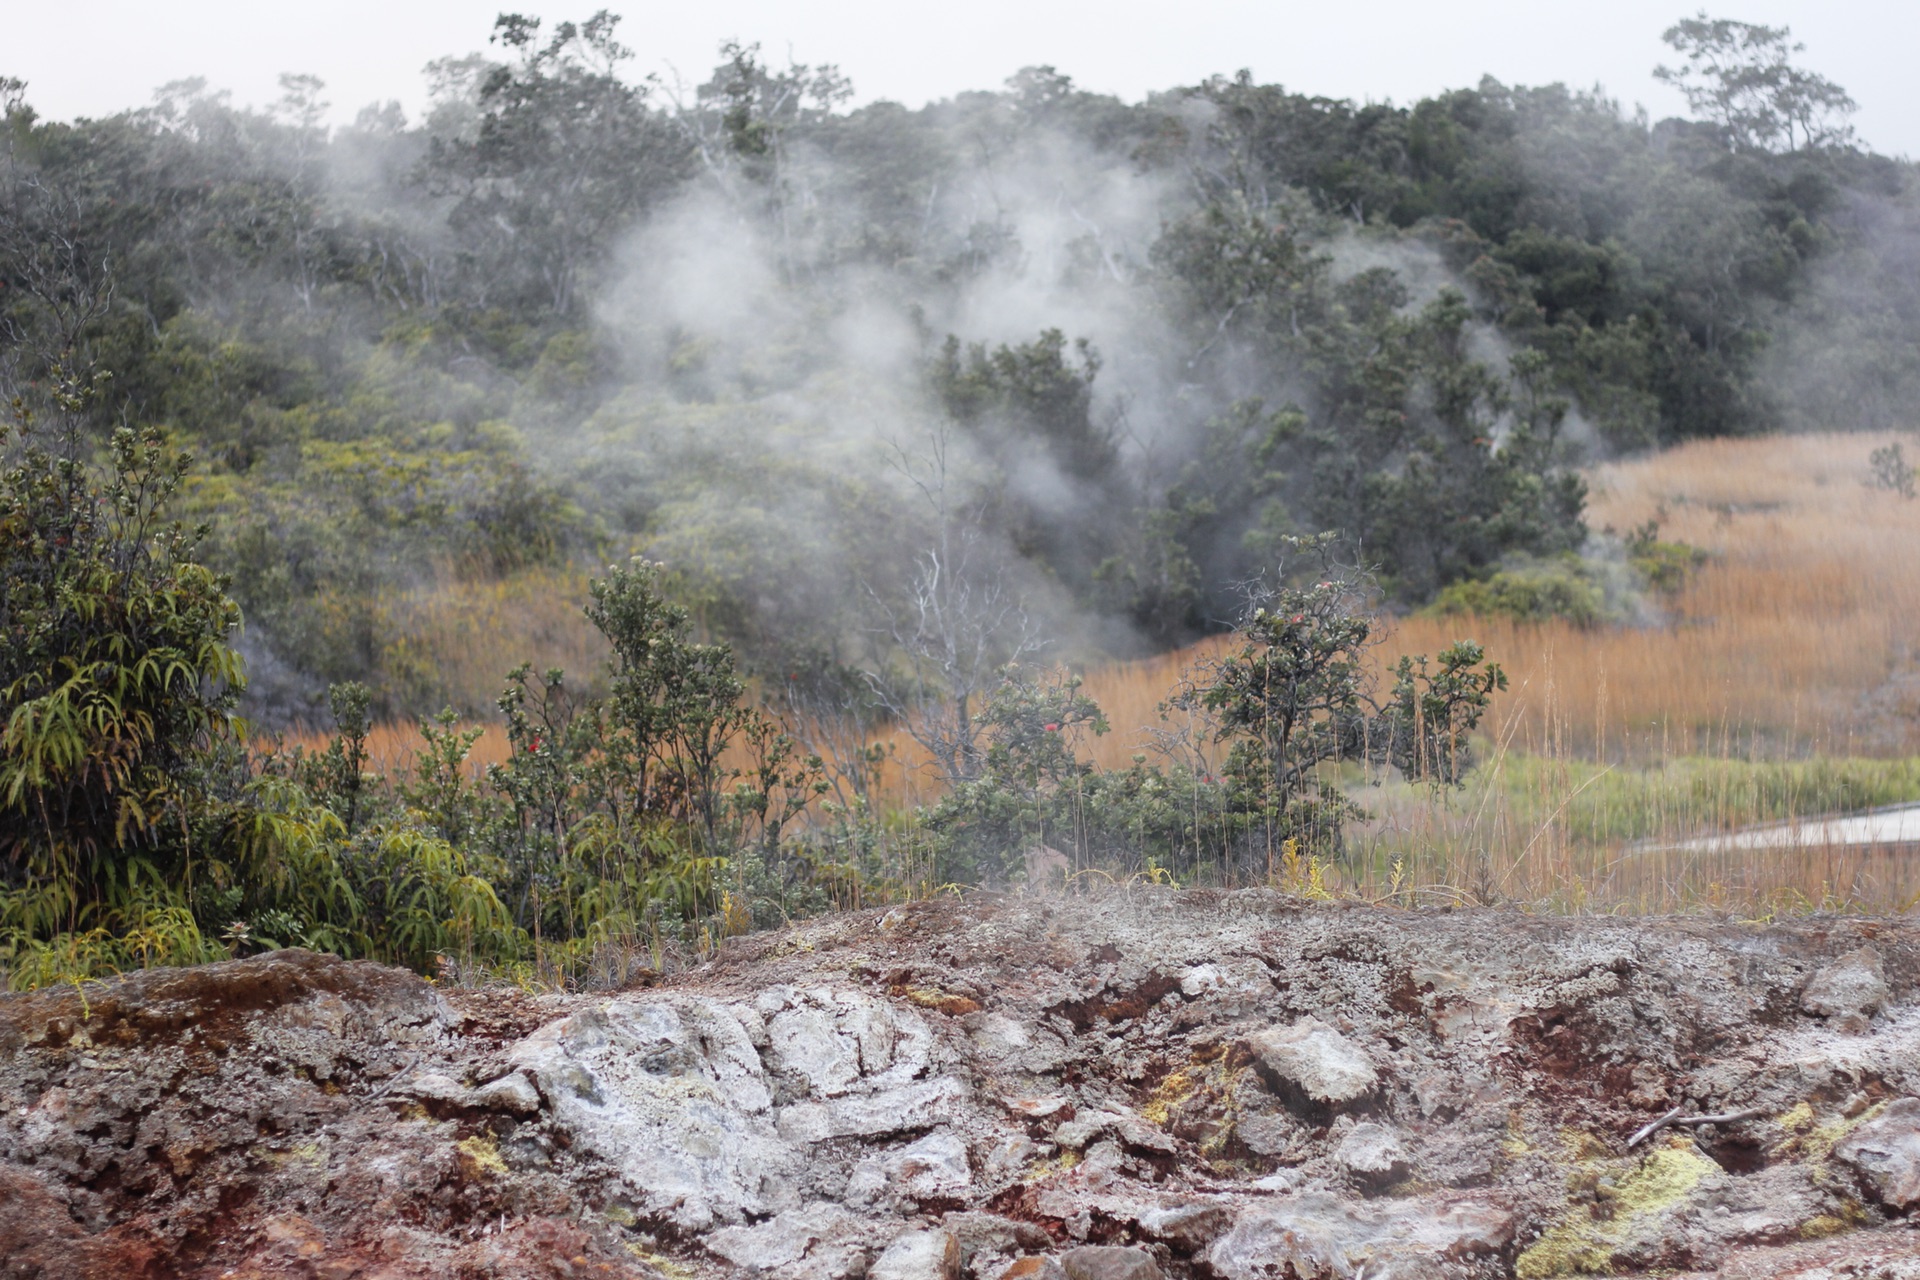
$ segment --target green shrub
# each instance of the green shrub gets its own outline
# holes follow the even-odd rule
[[[1499,571],[1486,578],[1460,581],[1442,590],[1425,612],[1431,616],[1505,617],[1529,623],[1561,618],[1583,628],[1603,622],[1608,613],[1604,592],[1576,558],[1570,556],[1533,568]]]
[[[1710,558],[1706,551],[1682,542],[1661,541],[1658,537],[1659,522],[1650,520],[1632,531],[1624,541],[1629,563],[1650,590],[1670,594],[1678,590],[1692,573]]]
[[[194,882],[222,859],[244,855],[238,811],[215,787],[219,747],[232,743],[239,728],[231,710],[243,676],[230,640],[241,619],[220,578],[196,561],[200,533],[164,521],[164,510],[189,466],[154,430],[115,432],[102,465],[88,461],[84,413],[105,380],[56,370],[51,427],[18,400],[0,435],[0,752],[0,959],[15,982],[38,981],[55,972],[91,973],[132,963],[208,958],[220,949],[204,937],[186,904]]]

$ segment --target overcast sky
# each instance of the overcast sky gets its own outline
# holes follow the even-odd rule
[[[760,42],[772,61],[835,62],[852,78],[860,102],[885,97],[915,106],[969,88],[994,88],[1023,65],[1052,64],[1085,87],[1135,99],[1147,92],[1242,68],[1298,91],[1402,103],[1491,74],[1508,83],[1602,85],[1628,108],[1643,103],[1655,117],[1680,113],[1678,96],[1651,79],[1650,69],[1668,54],[1659,33],[1691,9],[1679,0],[1311,0],[1109,0],[1100,4],[1037,0],[977,0],[939,6],[890,0],[701,0],[672,4],[611,1],[639,70],[704,80],[719,41],[730,36]],[[499,0],[0,0],[0,74],[27,79],[29,101],[47,117],[102,115],[145,103],[159,84],[198,74],[245,105],[272,101],[280,72],[307,72],[324,78],[337,121],[375,100],[398,99],[414,116],[424,98],[421,68],[430,58],[485,49]],[[1881,152],[1920,156],[1920,3],[1915,0],[1742,0],[1713,14],[1793,28],[1804,65],[1842,84],[1861,105],[1855,125],[1863,139]],[[518,8],[554,21],[588,16],[599,0],[571,4],[526,0]]]

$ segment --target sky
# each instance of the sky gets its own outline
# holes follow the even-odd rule
[[[1022,66],[1051,64],[1086,88],[1127,98],[1241,69],[1299,92],[1404,103],[1492,75],[1511,84],[1601,85],[1629,110],[1643,104],[1655,118],[1683,113],[1678,95],[1652,78],[1651,68],[1671,55],[1659,33],[1692,9],[1684,0],[1368,0],[1363,4],[1330,0],[1106,0],[1099,4],[1040,0],[976,0],[939,6],[888,0],[702,0],[672,4],[585,0],[573,4],[521,0],[517,10],[554,21],[586,18],[601,3],[623,16],[619,37],[637,53],[633,68],[692,86],[706,78],[726,37],[758,42],[771,62],[835,63],[852,79],[858,102],[887,98],[914,106],[967,89],[995,88]],[[162,83],[200,75],[245,106],[275,99],[280,72],[312,73],[327,82],[333,120],[344,123],[368,103],[396,98],[415,117],[424,103],[423,65],[436,57],[484,50],[502,0],[62,0],[0,0],[0,75],[28,80],[28,101],[46,118],[97,116],[145,104]],[[1920,78],[1911,70],[1920,39],[1920,4],[1912,0],[1743,0],[1712,15],[1790,28],[1807,47],[1799,61],[1844,86],[1861,105],[1854,122],[1862,140],[1883,153],[1920,157]]]

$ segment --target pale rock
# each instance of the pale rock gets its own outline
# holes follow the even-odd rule
[[[1220,989],[1225,979],[1219,966],[1206,962],[1187,970],[1181,979],[1180,988],[1183,995],[1190,999],[1196,999]]]
[[[1102,1135],[1113,1134],[1128,1147],[1167,1154],[1177,1151],[1177,1144],[1166,1134],[1135,1113],[1115,1108],[1086,1111],[1058,1126],[1051,1135],[1053,1141],[1063,1148],[1073,1150],[1083,1149]]]
[[[1136,1222],[1141,1232],[1149,1238],[1164,1242],[1183,1252],[1194,1253],[1208,1245],[1229,1227],[1233,1216],[1226,1206],[1216,1202],[1197,1201],[1190,1203],[1154,1206],[1139,1213]]]
[[[1323,1194],[1303,1196],[1241,1214],[1230,1230],[1214,1242],[1206,1254],[1209,1271],[1225,1280],[1264,1280],[1288,1275],[1351,1277],[1354,1271],[1348,1260],[1349,1248],[1360,1244],[1343,1204]]]
[[[1889,994],[1879,951],[1870,945],[1861,947],[1838,958],[1818,971],[1802,995],[1800,1008],[1807,1013],[1830,1019],[1845,1030],[1864,1031],[1870,1018],[1884,1007]]]
[[[902,1148],[870,1156],[861,1162],[849,1181],[848,1201],[867,1204],[875,1203],[886,1193],[913,1200],[960,1198],[971,1185],[972,1177],[965,1143],[949,1130],[937,1130]]]
[[[1000,1274],[997,1280],[1069,1280],[1067,1273],[1056,1258],[1049,1256],[1028,1256],[1014,1261]]]
[[[1001,1137],[989,1146],[981,1161],[981,1178],[989,1184],[997,1185],[1017,1177],[1042,1153],[1042,1147],[1023,1133],[1010,1133]]]
[[[1352,1175],[1365,1182],[1380,1183],[1403,1178],[1410,1170],[1409,1160],[1397,1134],[1389,1127],[1374,1123],[1362,1123],[1354,1126],[1339,1143],[1334,1154],[1335,1160]]]
[[[877,1093],[837,1098],[825,1103],[799,1102],[782,1109],[778,1123],[779,1134],[793,1143],[815,1143],[841,1137],[874,1137],[925,1129],[957,1119],[970,1092],[962,1082],[951,1077],[941,1077]]]
[[[940,1130],[929,1134],[895,1153],[887,1161],[888,1176],[904,1194],[917,1199],[956,1197],[965,1192],[971,1184],[972,1178],[965,1142],[950,1130]]]
[[[827,1098],[845,1093],[860,1081],[862,1073],[858,1041],[840,1033],[832,1011],[811,1002],[777,1012],[767,1020],[769,1044],[766,1060],[771,1070],[799,1075],[805,1082],[809,1093]]]
[[[1108,1246],[1084,1246],[1069,1250],[1060,1256],[1061,1268],[1070,1280],[1163,1280],[1163,1272],[1152,1254],[1142,1249]]]
[[[541,1099],[537,1089],[532,1081],[519,1072],[513,1072],[477,1087],[471,1092],[476,1104],[482,1108],[504,1113],[523,1116],[534,1114],[540,1109]]]
[[[1051,1135],[1053,1142],[1065,1150],[1082,1150],[1091,1142],[1111,1128],[1112,1114],[1107,1112],[1090,1112],[1058,1126]]]
[[[1247,1043],[1270,1074],[1297,1088],[1317,1102],[1335,1106],[1350,1104],[1374,1090],[1379,1082],[1378,1072],[1366,1054],[1340,1031],[1313,1017],[1304,1017],[1288,1026],[1271,1028],[1248,1038]]]
[[[438,1073],[421,1073],[410,1078],[396,1088],[396,1093],[423,1101],[439,1102],[463,1106],[470,1104],[468,1089],[458,1081],[449,1076]]]
[[[1277,1105],[1274,1099],[1259,1088],[1260,1099],[1239,1112],[1234,1121],[1234,1132],[1242,1144],[1257,1155],[1278,1157],[1285,1155],[1305,1132],[1301,1124],[1293,1115]]]
[[[754,1276],[766,1276],[776,1280],[855,1280],[867,1271],[871,1229],[863,1220],[838,1205],[820,1202],[784,1211],[758,1225],[726,1227],[708,1234],[702,1242],[706,1249]]]
[[[1294,1191],[1300,1186],[1301,1176],[1297,1170],[1283,1168],[1248,1184],[1251,1190],[1272,1193],[1284,1193]]]
[[[638,1210],[691,1231],[787,1208],[792,1177],[799,1171],[797,1153],[777,1135],[761,1060],[741,1021],[722,1003],[691,995],[607,1001],[542,1028],[514,1047],[512,1068],[538,1086],[556,1125],[579,1147],[613,1164],[634,1194]]]
[[[1094,1190],[1100,1190],[1112,1186],[1122,1175],[1125,1163],[1125,1157],[1120,1145],[1109,1139],[1098,1142],[1089,1147],[1079,1168],[1080,1175],[1087,1187]]]
[[[1891,1103],[1877,1116],[1856,1128],[1833,1149],[1834,1156],[1856,1169],[1881,1203],[1902,1212],[1920,1204],[1920,1099],[1905,1097]]]
[[[933,1033],[915,1011],[857,992],[822,989],[782,990],[762,994],[755,1010],[765,1017],[768,1068],[776,1074],[804,1081],[808,1095],[831,1099],[859,1089],[874,1090],[906,1084],[928,1067]]]
[[[1316,1191],[1250,1208],[1206,1253],[1207,1264],[1221,1280],[1263,1280],[1286,1275],[1338,1277],[1382,1276],[1430,1274],[1433,1259],[1456,1261],[1499,1255],[1511,1245],[1517,1228],[1513,1214],[1502,1208],[1475,1200],[1413,1201],[1367,1206]]]
[[[1058,1095],[1048,1095],[1042,1097],[1005,1099],[1006,1105],[1012,1114],[1027,1120],[1042,1121],[1070,1116],[1074,1109],[1071,1102],[1065,1097]]]
[[[945,1230],[922,1230],[903,1233],[890,1243],[867,1272],[867,1280],[958,1280],[961,1266],[961,1251],[957,1237]]]
[[[941,1226],[959,1240],[963,1255],[981,1251],[992,1251],[1004,1254],[1045,1249],[1052,1243],[1051,1237],[1041,1228],[1034,1224],[980,1211],[952,1211],[943,1216]]]
[[[972,1041],[988,1056],[1018,1070],[1037,1075],[1053,1072],[1069,1055],[1070,1051],[1065,1040],[1051,1029],[1037,1022],[1027,1022],[997,1011],[969,1016],[966,1024]]]

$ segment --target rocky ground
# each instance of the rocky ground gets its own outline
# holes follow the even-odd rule
[[[1556,918],[1306,904],[1271,893],[1147,890],[1090,900],[973,896],[855,914],[732,941],[712,963],[645,988],[570,997],[438,989],[408,973],[295,952],[0,1000],[0,1273],[51,1277],[719,1277],[1078,1280],[1674,1275],[1920,1279],[1920,919],[1813,919],[1763,928],[1696,919]]]

